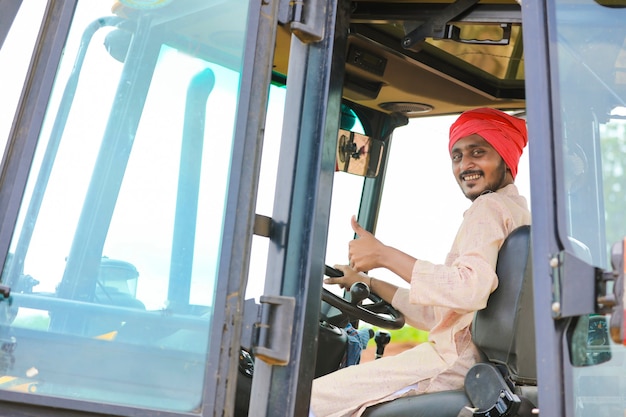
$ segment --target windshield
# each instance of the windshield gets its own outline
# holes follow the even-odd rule
[[[626,218],[623,214],[626,206],[626,28],[626,10],[624,2],[581,1],[576,3],[561,0],[553,2],[554,21],[552,25],[559,82],[559,104],[561,112],[560,141],[557,145],[561,171],[558,176],[560,196],[558,202],[564,216],[560,223],[561,236],[567,251],[587,263],[607,270],[611,269],[609,258],[611,245],[626,236]],[[624,347],[609,343],[605,316],[581,317],[572,338],[572,363],[577,366],[573,370],[572,380],[574,400],[565,404],[575,404],[575,416],[622,415],[626,405],[621,387],[626,381],[623,370]]]
[[[247,2],[195,1],[162,2],[163,10],[138,2],[95,2],[86,0],[78,2],[40,137],[2,279],[12,289],[13,305],[2,314],[0,376],[20,382],[0,385],[0,390],[17,390],[42,395],[177,412],[201,411],[220,249],[244,45]]]

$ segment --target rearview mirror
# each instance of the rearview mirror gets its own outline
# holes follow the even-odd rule
[[[338,134],[337,149],[337,157],[336,170],[367,177],[375,177],[378,175],[382,159],[384,148],[384,141],[346,130],[340,129]]]

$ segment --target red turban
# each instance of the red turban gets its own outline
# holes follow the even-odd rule
[[[449,136],[449,151],[451,151],[454,144],[460,139],[473,134],[477,134],[484,138],[500,155],[510,170],[514,179],[516,177],[519,160],[523,150],[528,141],[526,124],[524,120],[516,117],[511,116],[501,111],[490,108],[480,108],[463,112],[451,126]]]

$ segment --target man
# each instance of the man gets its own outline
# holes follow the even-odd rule
[[[471,341],[470,326],[475,312],[485,307],[490,294],[497,287],[496,264],[499,249],[507,236],[516,228],[530,223],[530,215],[525,198],[520,196],[514,184],[519,159],[528,140],[525,121],[494,109],[482,108],[465,112],[451,125],[449,147],[453,173],[464,195],[473,202],[466,212],[445,263],[441,265],[418,259],[382,243],[359,225],[353,216],[352,226],[358,238],[349,243],[349,266],[336,266],[345,273],[341,278],[327,278],[325,282],[347,288],[359,280],[367,283],[371,290],[404,313],[407,324],[429,331],[429,341],[397,355],[340,370],[314,380],[310,412],[318,417],[358,416],[369,406],[403,396],[462,388],[466,372],[479,358],[479,353]],[[381,267],[389,269],[410,284],[410,288],[402,288],[359,272]]]

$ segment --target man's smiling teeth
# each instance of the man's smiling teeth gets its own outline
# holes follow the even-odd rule
[[[462,178],[466,181],[470,181],[479,179],[481,175],[479,174],[474,174],[470,175],[467,175]]]

